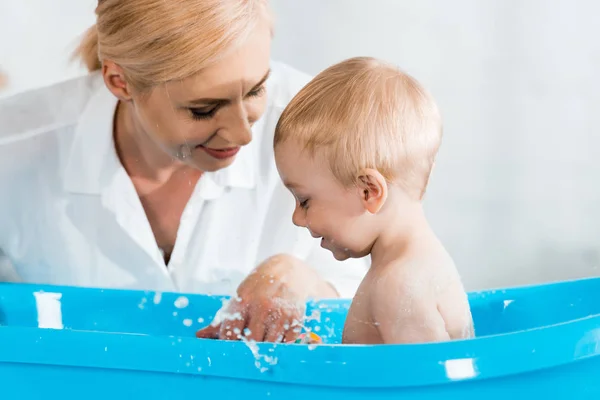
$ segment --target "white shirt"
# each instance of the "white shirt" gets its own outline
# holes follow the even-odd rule
[[[12,97],[0,101],[0,248],[14,268],[0,273],[0,280],[20,280],[33,283],[221,294],[232,294],[248,273],[266,258],[279,253],[293,254],[309,263],[345,297],[352,297],[367,268],[367,259],[339,262],[302,228],[295,227],[290,220],[296,202],[282,184],[275,167],[272,142],[275,125],[285,105],[310,78],[288,66],[274,62],[267,86],[268,102],[265,114],[253,127],[253,141],[242,149],[231,166],[213,173],[209,172],[202,175],[182,215],[175,246],[167,268],[139,198],[115,151],[112,126],[117,100],[107,89],[97,73]]]

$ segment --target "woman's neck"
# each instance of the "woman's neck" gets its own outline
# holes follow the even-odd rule
[[[157,182],[166,182],[178,170],[184,168],[189,168],[163,151],[146,133],[137,121],[134,114],[133,105],[119,101],[117,107],[115,114],[114,127],[114,141],[117,154],[123,166],[131,178],[136,178]]]

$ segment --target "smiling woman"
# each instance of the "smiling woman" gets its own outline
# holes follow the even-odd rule
[[[266,0],[101,0],[97,8],[97,24],[88,31],[77,53],[90,70],[89,75],[0,101],[0,254],[5,253],[22,281],[38,283],[240,295],[232,305],[243,318],[234,324],[242,332],[248,327],[254,340],[296,340],[292,321],[303,316],[303,302],[309,297],[352,296],[367,267],[362,259],[338,263],[311,237],[290,222],[294,201],[280,182],[274,162],[272,143],[274,129],[283,108],[310,77],[270,59],[272,28],[270,12]],[[238,339],[225,324],[199,332],[199,336]]]

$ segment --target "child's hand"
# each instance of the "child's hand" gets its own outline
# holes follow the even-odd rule
[[[274,342],[294,342],[299,335],[305,313],[306,301],[311,297],[336,297],[336,293],[327,283],[323,281],[315,271],[298,259],[287,255],[280,255],[271,258],[264,262],[241,283],[237,291],[239,298],[232,299],[216,317],[211,325],[198,331],[196,336],[200,338],[216,338],[226,340],[239,340],[243,338],[248,340]]]

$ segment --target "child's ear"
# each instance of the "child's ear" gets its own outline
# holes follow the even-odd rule
[[[378,212],[386,201],[388,193],[388,188],[386,180],[380,172],[374,169],[365,169],[360,172],[357,185],[361,199],[366,210],[373,214]]]

